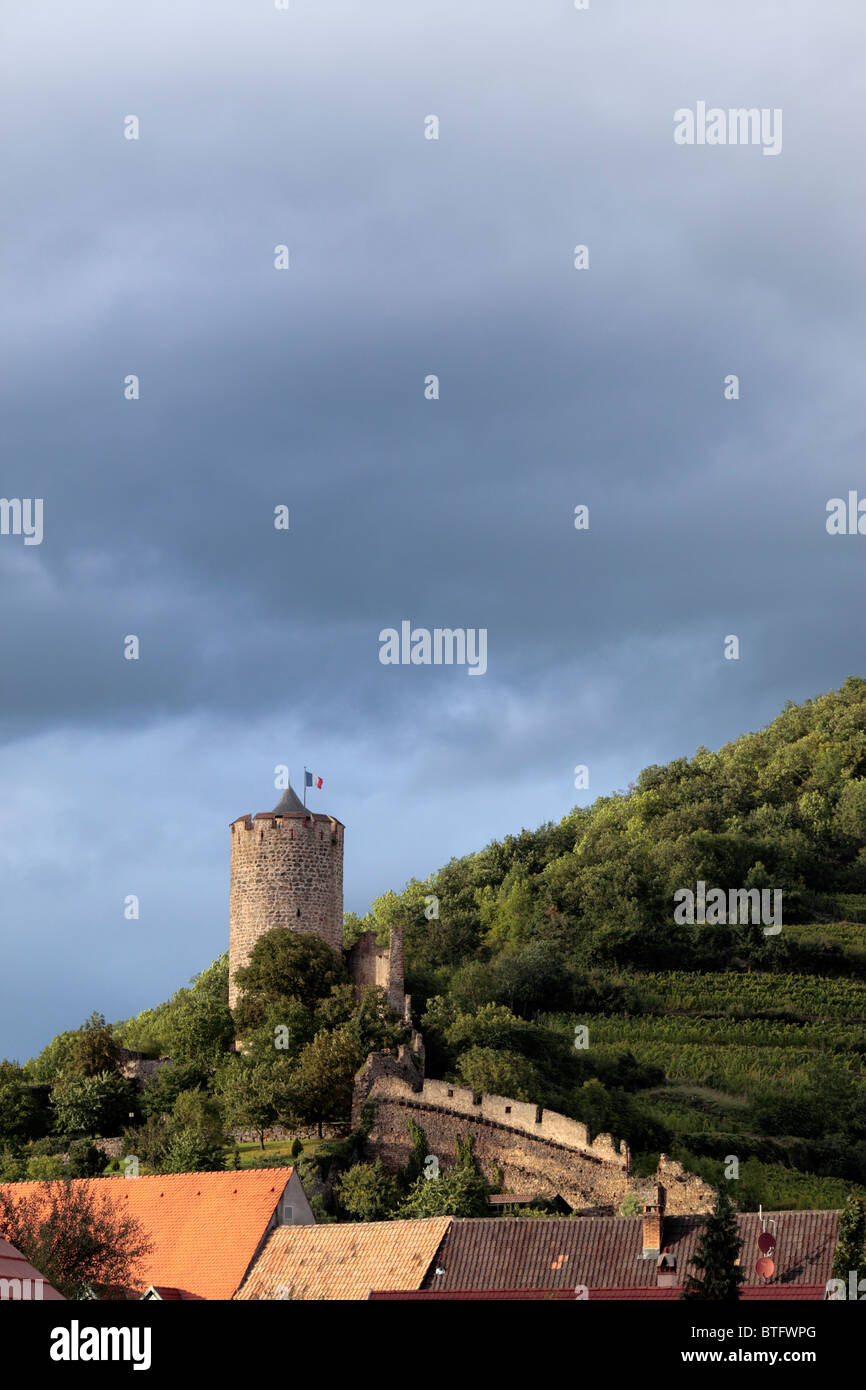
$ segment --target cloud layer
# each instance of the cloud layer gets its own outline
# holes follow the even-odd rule
[[[582,13],[563,0],[440,0],[436,5],[292,0],[288,13],[240,0],[130,7],[103,0],[80,13],[54,2],[4,15],[2,119],[11,136],[5,184],[2,495],[45,498],[45,541],[37,548],[0,536],[0,863],[4,880],[0,1052],[22,1058],[97,1007],[114,1019],[159,1001],[226,946],[229,821],[274,803],[274,765],[313,766],[326,780],[316,803],[346,822],[346,901],[349,908],[511,830],[563,815],[574,801],[573,765],[589,764],[592,797],[625,785],[643,765],[722,743],[862,670],[863,538],[826,535],[825,502],[866,484],[863,471],[863,47],[858,2],[594,4]],[[380,665],[378,631],[409,618],[415,625],[487,628],[489,672]],[[673,112],[696,103],[783,109],[783,152],[674,145]],[[740,635],[741,660],[723,661],[723,638]],[[124,921],[123,898],[140,894],[141,920]],[[290,246],[291,270],[274,270],[275,245]],[[576,504],[590,506],[590,531],[573,529]],[[276,505],[291,507],[291,530],[273,529]],[[142,642],[139,662],[122,659],[128,633]],[[724,400],[723,379],[739,374],[740,400]],[[576,244],[590,247],[590,270],[573,269]],[[141,399],[124,400],[123,380],[138,375]],[[127,115],[139,116],[140,140],[123,139]],[[440,117],[439,141],[423,138],[428,114]],[[424,399],[427,375],[440,377],[440,399]]]

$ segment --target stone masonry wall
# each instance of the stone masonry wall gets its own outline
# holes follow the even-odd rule
[[[391,1008],[408,1022],[409,1018],[409,1001],[405,994],[403,928],[392,927],[390,935],[388,970],[388,987],[389,1001]]]
[[[559,1192],[576,1210],[603,1207],[616,1210],[630,1188],[630,1159],[626,1145],[618,1152],[610,1136],[598,1136],[590,1145],[584,1125],[534,1105],[485,1094],[476,1106],[471,1091],[434,1080],[415,1082],[399,1072],[399,1063],[394,1060],[388,1074],[375,1075],[364,1098],[374,1104],[375,1116],[367,1146],[392,1172],[405,1163],[411,1144],[407,1122],[410,1117],[422,1128],[430,1151],[446,1166],[455,1161],[455,1137],[473,1135],[473,1151],[483,1171],[492,1180],[500,1169],[505,1191],[543,1195]],[[359,1087],[358,1108],[363,1104]]]
[[[118,1068],[121,1075],[126,1079],[135,1080],[139,1088],[143,1088],[147,1081],[165,1067],[172,1065],[172,1059],[167,1057],[155,1058],[145,1058],[143,1054],[122,1049],[118,1061]]]
[[[332,817],[311,813],[308,817],[297,813],[279,817],[269,813],[241,817],[231,825],[230,960],[229,1005],[234,1008],[238,992],[234,982],[234,970],[247,963],[257,938],[277,927],[318,935],[338,953],[342,951],[343,915],[343,826]]]
[[[318,1125],[301,1126],[292,1128],[277,1125],[264,1129],[264,1139],[266,1144],[275,1143],[289,1143],[297,1138],[302,1141],[319,1141]],[[238,1127],[227,1131],[228,1136],[234,1144],[260,1144],[260,1134],[257,1129]],[[325,1140],[345,1138],[349,1131],[348,1125],[329,1124],[325,1123],[322,1127],[322,1136]],[[286,1165],[290,1164],[293,1160],[286,1158]]]
[[[699,1177],[686,1171],[681,1164],[661,1153],[655,1179],[664,1187],[664,1212],[666,1216],[676,1216],[708,1213],[713,1209],[715,1198],[715,1190]]]
[[[402,929],[395,927],[391,929],[390,945],[386,947],[379,946],[374,932],[370,931],[362,934],[347,954],[347,965],[353,982],[358,990],[372,986],[379,986],[387,992],[389,1006],[402,1017],[404,1013],[404,990]]]

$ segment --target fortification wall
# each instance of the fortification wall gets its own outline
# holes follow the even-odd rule
[[[378,1064],[374,1077],[362,1070],[358,1082],[370,1083],[365,1098],[374,1103],[374,1119],[367,1146],[392,1172],[405,1163],[411,1146],[407,1122],[410,1118],[421,1127],[430,1150],[444,1167],[456,1161],[456,1137],[473,1136],[473,1152],[486,1176],[493,1181],[501,1171],[504,1191],[545,1195],[558,1192],[578,1210],[603,1206],[616,1210],[630,1188],[630,1158],[625,1144],[619,1152],[610,1136],[598,1136],[590,1144],[584,1125],[536,1106],[493,1095],[483,1095],[476,1105],[471,1091],[432,1079],[413,1085],[397,1059],[390,1059],[391,1065],[383,1070]]]
[[[439,1080],[425,1080],[422,1090],[422,1103],[453,1110],[462,1115],[488,1120],[522,1132],[534,1139],[543,1138],[567,1148],[578,1150],[601,1161],[628,1165],[628,1155],[625,1146],[620,1152],[610,1135],[599,1135],[590,1143],[587,1130],[583,1124],[555,1112],[542,1110],[540,1106],[495,1095],[482,1094],[477,1105],[471,1089],[456,1087]]]
[[[322,815],[262,813],[241,818],[231,825],[230,943],[229,1005],[234,1008],[238,992],[234,982],[234,970],[247,963],[257,938],[278,927],[317,935],[337,952],[342,952],[343,912],[343,826],[335,819]]]

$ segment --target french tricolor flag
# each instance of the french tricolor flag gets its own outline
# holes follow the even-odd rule
[[[323,779],[310,772],[305,770],[305,786],[313,788],[320,789],[323,787]]]

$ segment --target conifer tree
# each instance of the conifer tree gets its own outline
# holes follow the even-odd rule
[[[700,1273],[688,1275],[681,1295],[682,1299],[737,1301],[740,1296],[739,1288],[745,1276],[737,1263],[742,1243],[738,1232],[736,1216],[725,1186],[718,1186],[714,1211],[707,1219],[691,1264]]]

